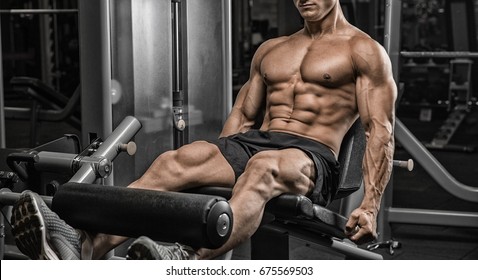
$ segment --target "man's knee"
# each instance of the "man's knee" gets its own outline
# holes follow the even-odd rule
[[[253,156],[248,162],[245,169],[245,173],[257,176],[260,179],[264,181],[264,183],[272,183],[279,177],[280,173],[279,167],[279,163],[277,159],[273,153],[265,152],[261,152]]]
[[[273,151],[264,151],[257,154],[250,159],[246,167],[244,174],[245,180],[250,182],[244,182],[244,184],[249,186],[249,188],[255,188],[267,197],[272,197],[285,192],[299,193],[306,194],[313,183],[311,179],[312,173],[306,172],[304,166],[308,166],[308,164],[291,163],[293,161],[289,158],[285,157],[280,153]]]
[[[240,177],[234,189],[234,192],[251,191],[257,194],[267,200],[275,196],[278,189],[280,189],[280,182],[278,181],[279,173],[279,167],[276,160],[272,157],[267,155],[264,151],[255,155],[249,160],[244,172]]]

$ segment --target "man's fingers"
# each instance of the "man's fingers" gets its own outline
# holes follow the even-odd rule
[[[349,236],[355,235],[360,229],[360,225],[358,224],[353,225],[355,226],[346,226],[345,231],[345,233]]]
[[[345,233],[349,239],[358,244],[362,244],[373,240],[376,238],[376,234],[373,229],[373,224],[368,217],[364,211],[357,216],[352,214],[349,219],[346,225],[345,229]]]
[[[351,216],[350,217],[347,223],[346,224],[345,229],[345,233],[348,235],[352,235],[356,233],[360,228],[357,217]]]

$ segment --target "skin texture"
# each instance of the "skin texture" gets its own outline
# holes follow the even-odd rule
[[[326,145],[337,156],[344,135],[356,119],[360,117],[366,132],[367,145],[363,163],[364,185],[364,198],[360,206],[352,212],[344,230],[350,239],[359,244],[376,239],[376,221],[382,195],[389,180],[392,168],[394,147],[393,129],[395,114],[396,85],[393,80],[390,61],[384,49],[367,35],[348,23],[344,17],[338,0],[293,0],[305,23],[304,28],[293,35],[269,40],[262,44],[253,57],[249,79],[242,88],[221,133],[221,137],[247,131],[253,126],[258,115],[265,112],[260,130],[290,133],[318,141]],[[233,170],[215,145],[199,141],[161,155],[155,160],[145,174],[128,187],[170,191],[178,191],[202,185],[219,185],[233,188],[233,195],[230,202],[234,217],[233,232],[226,244],[217,250],[197,249],[197,257],[206,259],[218,256],[239,245],[256,231],[260,223],[266,202],[285,192],[306,194],[313,188],[316,175],[313,163],[301,150],[292,148],[276,151],[266,151],[258,153],[250,159],[245,171],[236,182]],[[126,239],[122,237],[99,234],[93,237],[94,257],[100,257]]]

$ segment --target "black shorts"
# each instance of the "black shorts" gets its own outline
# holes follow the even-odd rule
[[[325,205],[329,204],[334,198],[337,191],[339,168],[339,164],[331,150],[326,146],[316,141],[306,138],[286,133],[276,132],[268,132],[256,130],[250,130],[250,131],[233,135],[228,137],[224,137],[210,142],[217,145],[223,155],[232,167],[235,173],[236,179],[244,172],[247,163],[252,156],[261,151],[270,150],[277,150],[291,148],[296,148],[302,150],[315,162],[316,176],[315,188],[306,195],[316,204]]]

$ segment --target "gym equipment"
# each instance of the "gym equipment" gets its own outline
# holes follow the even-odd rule
[[[105,121],[112,117],[108,122],[115,124],[125,116],[133,113],[143,123],[143,128],[135,141],[143,152],[139,153],[131,160],[116,159],[115,169],[124,171],[114,173],[115,184],[125,185],[147,169],[150,162],[159,154],[179,147],[181,142],[188,143],[198,140],[214,140],[219,134],[232,106],[232,94],[231,17],[232,0],[170,1],[142,0],[140,1],[114,1],[109,3],[108,10],[102,11],[97,7],[101,3],[79,3],[81,25],[85,24],[80,30],[80,41],[84,43],[86,49],[81,49],[80,66],[88,77],[82,74],[82,89],[88,88],[83,93],[91,96],[83,98],[87,109],[94,108],[94,112],[82,117],[87,119],[83,128],[87,131],[99,131],[97,117]],[[122,86],[123,92],[122,99],[113,105],[113,112],[107,112],[112,108],[110,103],[104,104],[101,112],[97,111],[99,104],[95,104],[99,93],[107,94],[106,90],[98,88],[101,83],[109,83],[108,78],[116,80]],[[103,24],[95,16],[100,12],[108,17],[109,31],[99,29]],[[98,73],[99,63],[104,64],[100,69],[111,70],[111,74],[101,71],[101,76],[106,77],[106,81],[98,81],[99,75],[92,77],[91,73]],[[94,54],[105,48],[111,49],[111,55],[106,54],[95,56]],[[111,36],[104,36],[108,32]],[[106,62],[107,57],[112,59]]]
[[[439,225],[465,227],[478,227],[478,213],[458,211],[448,211],[425,209],[418,209],[398,208],[392,206],[392,186],[389,186],[382,200],[383,204],[379,227],[379,231],[383,233],[381,238],[387,238],[391,231],[389,227],[389,223],[402,223],[432,225]],[[395,125],[395,136],[397,140],[431,176],[440,186],[454,196],[467,201],[474,202],[478,202],[478,188],[465,185],[455,179],[426,148],[405,126],[398,118]],[[399,81],[399,63],[401,55],[407,56],[412,54],[400,52],[400,35],[402,1],[398,0],[388,0],[386,5],[385,26],[385,47],[391,58],[395,81]],[[456,57],[461,56],[476,56],[477,54],[471,54],[467,52],[460,52],[458,53],[435,53],[426,55],[441,56],[456,55]]]
[[[224,198],[217,196],[168,192],[89,184],[67,183],[59,188],[52,201],[52,209],[71,226],[93,232],[98,231],[106,233],[131,237],[137,237],[145,235],[155,240],[167,242],[178,242],[196,248],[204,247],[209,248],[217,248],[226,242],[232,232],[232,212],[229,205]]]
[[[217,248],[227,241],[232,230],[232,212],[226,200],[231,197],[231,189],[218,187],[203,187],[190,190],[184,193],[168,193],[149,190],[141,190],[92,184],[96,180],[107,176],[110,163],[120,151],[129,149],[131,153],[135,150],[133,146],[122,144],[134,136],[141,126],[138,120],[128,116],[103,143],[95,141],[86,149],[90,154],[83,152],[78,155],[55,152],[30,152],[25,155],[23,160],[28,161],[34,170],[55,170],[74,173],[69,182],[60,186],[53,197],[43,197],[48,205],[72,226],[87,230],[134,237],[145,235],[160,241],[179,242],[195,247]],[[382,259],[382,256],[359,247],[347,240],[344,231],[348,214],[361,202],[361,193],[356,193],[342,199],[337,209],[323,207],[312,203],[310,199],[302,195],[284,194],[272,200],[267,204],[262,226],[253,238],[252,259],[288,258],[288,234],[322,245],[350,259]],[[361,167],[365,145],[365,135],[359,119],[358,119],[345,135],[338,158],[341,165],[338,198],[344,197],[362,187],[362,172]],[[12,205],[20,195],[3,189],[0,194],[0,202],[5,205]],[[395,166],[412,169],[413,162],[394,161]],[[10,165],[23,157],[15,153],[9,160]],[[276,239],[279,231],[280,242],[271,242],[269,238]]]
[[[3,73],[3,63],[1,63],[0,66],[0,148],[5,148],[6,143],[5,136],[5,126],[4,105],[4,98]],[[1,21],[0,24],[0,61],[3,61],[2,54],[2,41],[1,36],[2,38],[1,27]]]
[[[19,14],[23,15],[28,14],[53,14],[72,13],[76,13],[79,11],[76,9],[7,9],[0,9],[0,14]]]
[[[327,208],[314,204],[306,197],[301,195],[285,194],[271,200],[266,206],[266,212],[261,226],[252,238],[251,249],[251,259],[289,259],[289,235],[298,237],[309,242],[322,246],[350,259],[383,259],[381,255],[356,246],[346,238],[344,231],[348,215],[361,203],[363,193],[355,192],[349,196],[343,197],[362,187],[362,164],[365,147],[365,134],[361,123],[358,119],[346,134],[342,143],[338,159],[341,166],[340,173],[338,198],[342,198]],[[227,198],[231,197],[231,189],[208,186],[190,190],[190,192],[223,196]],[[413,161],[404,162],[394,160],[394,166],[413,169]]]
[[[134,154],[135,150],[133,143],[123,144],[130,139],[138,132],[141,127],[141,123],[134,117],[126,117],[104,142],[99,139],[95,139],[81,154],[73,154],[43,151],[30,151],[26,153],[13,153],[7,157],[7,162],[10,168],[18,173],[20,177],[27,178],[27,171],[17,163],[22,162],[26,162],[30,168],[39,171],[53,170],[62,173],[72,175],[70,182],[89,183],[95,182],[98,178],[103,179],[109,176],[112,171],[112,161],[117,157],[120,152],[125,151]]]
[[[167,193],[148,190],[137,190],[93,184],[98,178],[103,178],[109,175],[108,171],[111,162],[123,148],[127,148],[121,144],[133,137],[142,125],[134,117],[127,117],[103,143],[94,142],[86,149],[93,152],[89,155],[78,155],[45,151],[24,153],[15,153],[9,157],[8,163],[19,173],[28,173],[16,164],[27,161],[33,170],[47,170],[54,169],[63,172],[74,172],[69,182],[59,187],[53,197],[43,197],[49,206],[72,226],[88,230],[135,237],[144,234],[158,240],[184,243],[191,246],[217,248],[226,241],[232,231],[232,213],[225,198],[231,193],[225,195],[188,193]],[[298,222],[303,218],[311,221],[315,216],[319,220],[318,225],[331,235],[343,236],[340,230],[334,229],[334,223],[338,223],[341,228],[347,219],[315,206],[306,197],[285,195],[270,203],[268,209],[278,209],[273,213],[284,213],[291,218],[295,217]],[[11,205],[19,198],[19,193],[13,193],[7,189],[1,189],[0,202],[4,205]],[[358,256],[370,258],[368,252],[360,254],[353,253]],[[303,221],[304,226],[311,222]],[[347,247],[341,251],[352,250]],[[345,183],[347,176],[342,176]],[[355,152],[359,156],[363,155]]]
[[[449,87],[448,100],[446,101],[449,113],[447,118],[434,136],[430,143],[426,143],[426,147],[432,149],[443,149],[468,152],[473,152],[475,148],[471,146],[463,146],[451,145],[448,143],[469,112],[472,106],[478,104],[477,99],[472,95],[471,82],[472,84],[471,74],[473,61],[469,58],[478,58],[478,52],[472,52],[457,51],[453,52],[407,52],[400,52],[401,57],[410,59],[417,58],[445,58],[450,59],[450,64]]]
[[[231,189],[218,187],[202,187],[183,193],[168,193],[149,190],[137,190],[93,184],[96,180],[109,176],[110,162],[122,151],[128,150],[133,154],[135,145],[123,144],[135,135],[142,125],[134,117],[127,117],[104,142],[95,141],[83,152],[77,155],[65,153],[41,151],[24,154],[14,154],[9,159],[9,164],[21,171],[12,164],[20,160],[28,162],[34,170],[54,170],[74,173],[69,182],[60,186],[53,197],[43,197],[49,206],[72,226],[92,231],[135,237],[142,235],[147,235],[156,240],[184,243],[194,247],[218,248],[229,238],[232,228],[232,212],[226,200],[231,197]],[[358,247],[345,239],[344,230],[348,214],[361,202],[360,192],[341,200],[338,210],[315,205],[307,197],[300,195],[284,194],[270,201],[267,205],[263,221],[263,225],[253,239],[252,258],[288,258],[288,240],[282,239],[282,243],[270,242],[269,238],[275,238],[275,232],[288,233],[326,247],[349,258],[356,259],[383,259],[380,255]],[[365,145],[365,135],[359,119],[349,130],[343,141],[339,158],[341,164],[338,199],[362,187],[362,174],[361,167]],[[0,194],[0,202],[5,205],[12,205],[20,195],[3,189]],[[411,169],[413,163],[394,161],[394,165]],[[268,246],[282,250],[280,254]]]
[[[51,88],[38,79],[27,77],[15,77],[11,79],[10,83],[15,91],[25,94],[28,98],[32,100],[31,108],[15,107],[4,107],[5,119],[17,120],[30,120],[31,125],[30,134],[32,147],[36,141],[36,137],[37,133],[36,128],[38,121],[63,122],[64,120],[77,129],[81,129],[81,124],[79,111],[77,110],[80,102],[80,94],[81,92],[79,87],[75,90],[71,97],[69,98]]]
[[[87,230],[134,237],[147,235],[158,240],[184,243],[194,247],[218,248],[229,238],[232,228],[232,213],[228,203],[222,197],[207,195],[180,193],[168,193],[149,190],[136,190],[118,187],[98,185],[93,183],[109,176],[112,169],[110,165],[120,152],[125,151],[131,155],[135,153],[136,147],[132,142],[126,143],[141,129],[141,124],[135,117],[126,117],[105,141],[95,140],[82,152],[78,154],[42,151],[29,151],[25,153],[11,153],[7,159],[9,166],[25,179],[36,171],[52,171],[69,174],[71,178],[68,182],[58,187],[53,197],[47,196],[42,197],[48,205],[72,226]],[[13,205],[20,195],[5,188],[0,191],[0,204],[5,205]],[[27,163],[28,168],[24,168],[20,163]]]

